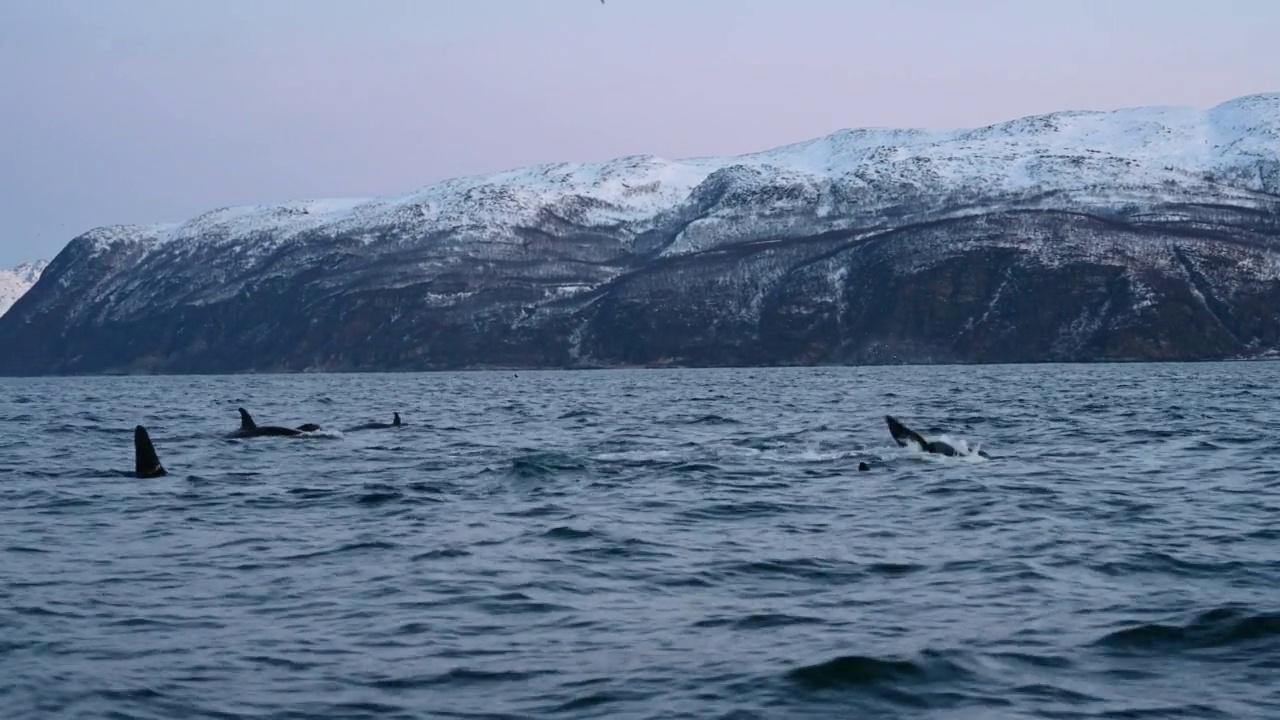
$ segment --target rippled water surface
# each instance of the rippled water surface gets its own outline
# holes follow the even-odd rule
[[[1280,364],[1242,364],[635,371],[0,380],[0,708],[5,718],[826,718],[1278,718],[1280,702]],[[895,446],[884,425],[887,412],[926,434],[980,445],[993,459],[935,457]],[[261,424],[321,423],[316,437],[223,439],[238,423],[236,406],[247,407]],[[132,429],[147,425],[170,476],[133,479]],[[395,409],[407,424],[396,430],[339,432],[356,423],[388,420]]]

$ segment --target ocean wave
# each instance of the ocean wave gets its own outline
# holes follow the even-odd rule
[[[1265,460],[1280,419],[1270,394],[1230,396],[1237,384],[1280,387],[1280,363],[1183,366],[1159,373],[1138,365],[862,368],[551,373],[515,379],[508,373],[49,379],[0,396],[0,624],[0,704],[6,716],[395,718],[440,717],[776,718],[845,717],[928,718],[1279,717],[1270,679],[1280,667],[1280,620],[1271,602],[1280,573],[1274,554],[1280,481]],[[227,409],[248,402],[269,417],[359,419],[368,407],[429,407],[433,427],[317,442],[223,443]],[[926,456],[897,447],[884,428],[883,412],[907,413],[924,427],[981,442],[999,459],[981,463]],[[132,476],[131,427],[145,421],[171,476],[141,481]]]
[[[1098,645],[1119,650],[1166,653],[1260,645],[1280,651],[1280,612],[1259,612],[1237,607],[1222,607],[1205,611],[1181,623],[1143,623],[1112,632],[1096,641]]]

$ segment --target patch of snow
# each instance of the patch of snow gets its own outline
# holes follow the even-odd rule
[[[24,263],[10,270],[0,270],[0,318],[4,315],[12,305],[26,293],[37,282],[49,261],[42,260],[32,263]]]
[[[591,290],[596,286],[591,284],[572,283],[548,287],[544,291],[544,297],[559,299],[570,297]]]
[[[1131,269],[1127,273],[1131,290],[1133,294],[1134,298],[1131,308],[1131,312],[1138,313],[1146,309],[1157,305],[1157,298],[1153,289],[1133,273]]]

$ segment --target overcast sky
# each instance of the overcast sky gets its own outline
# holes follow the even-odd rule
[[[53,256],[76,234],[103,224],[179,221],[216,207],[297,199],[403,193],[446,178],[550,161],[594,161],[641,153],[681,157],[754,151],[859,126],[973,127],[1042,112],[1158,104],[1206,108],[1240,95],[1280,90],[1280,1],[1251,0],[607,0],[306,0],[3,0],[0,4],[0,267]]]

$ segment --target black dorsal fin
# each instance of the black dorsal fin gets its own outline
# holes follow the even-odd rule
[[[144,426],[138,424],[135,428],[134,438],[135,446],[135,475],[139,478],[152,478],[167,475],[167,472],[162,465],[147,431]]]
[[[393,420],[393,426],[401,426],[401,420],[400,416],[398,412],[393,412],[394,419]]]
[[[257,427],[255,422],[246,409],[242,408],[238,408],[241,418],[241,430],[253,430]]]

